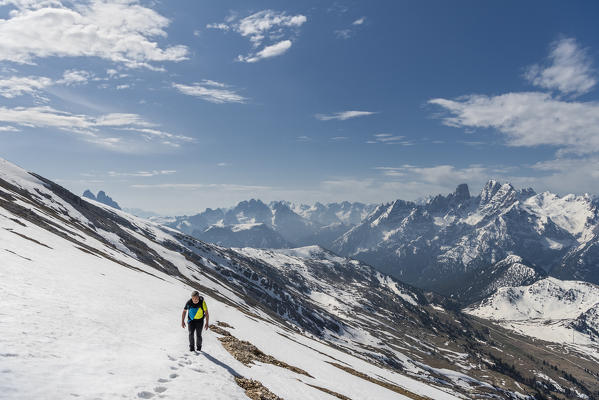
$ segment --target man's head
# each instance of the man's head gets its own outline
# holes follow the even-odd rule
[[[199,302],[200,296],[198,291],[193,291],[191,295],[192,300],[194,304],[197,304]]]

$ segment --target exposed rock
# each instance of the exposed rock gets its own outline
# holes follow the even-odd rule
[[[272,364],[280,367],[285,368],[297,373],[312,377],[308,372],[278,360],[271,356],[264,353],[251,343],[247,341],[242,341],[231,335],[229,332],[222,328],[212,325],[210,329],[222,335],[219,339],[223,345],[224,348],[235,358],[246,366],[250,366],[255,361]]]
[[[261,382],[254,380],[242,377],[235,377],[235,380],[238,385],[245,390],[246,395],[253,400],[284,400],[284,399],[276,395],[266,388]]]

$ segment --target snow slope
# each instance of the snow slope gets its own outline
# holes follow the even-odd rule
[[[545,278],[527,286],[509,287],[500,288],[493,294],[484,300],[465,309],[467,313],[483,318],[497,321],[500,325],[526,335],[557,343],[578,345],[586,347],[581,350],[599,359],[599,335],[599,320],[596,313],[599,308],[599,286],[590,283],[578,281],[564,281],[554,278]]]
[[[286,399],[330,399],[334,397],[309,385],[315,385],[352,398],[369,399],[399,399],[407,397],[343,371],[329,363],[334,360],[370,376],[374,376],[430,398],[454,399],[459,397],[350,355],[278,323],[260,309],[248,305],[245,298],[176,251],[171,250],[163,245],[176,242],[175,233],[119,211],[109,210],[116,217],[127,218],[126,230],[151,252],[155,252],[152,265],[142,261],[143,253],[132,250],[130,242],[119,235],[108,241],[94,231],[98,228],[64,199],[49,189],[46,183],[3,161],[0,165],[0,290],[0,372],[0,392],[4,398],[16,399],[115,398],[174,398],[239,399],[247,397],[232,378],[237,375],[259,380],[274,393]],[[203,287],[213,323],[219,319],[233,326],[232,333],[240,339],[247,340],[275,358],[308,371],[313,379],[267,363],[248,367],[235,359],[223,348],[213,332],[205,332],[204,355],[187,354],[187,336],[180,326],[180,312],[192,289],[186,276],[191,276]],[[181,274],[170,273],[169,261]],[[36,218],[23,218],[25,208]],[[121,251],[118,241],[130,251]]]
[[[445,307],[451,304],[437,297],[432,305],[422,293],[355,260],[340,257],[317,246],[275,251],[248,249],[229,249],[204,243],[171,229],[92,201],[84,200],[42,177],[28,173],[4,161],[0,165],[0,392],[9,399],[120,398],[246,398],[233,378],[242,376],[260,381],[268,390],[285,399],[329,399],[343,396],[354,399],[393,399],[425,397],[435,399],[476,398],[527,398],[538,390],[522,379],[515,381],[487,357],[515,357],[521,366],[531,364],[530,351],[514,347],[463,314]],[[205,332],[204,356],[187,354],[186,332],[179,327],[181,309],[193,288],[201,290],[209,306],[212,324],[219,320],[231,325],[230,332],[280,361],[307,371],[310,377],[268,363],[242,364],[224,349],[216,332]],[[567,384],[588,394],[595,384],[575,370],[576,379]],[[547,372],[549,379],[557,379],[558,372]]]

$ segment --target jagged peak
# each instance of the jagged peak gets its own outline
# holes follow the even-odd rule
[[[508,193],[516,193],[516,190],[511,183],[502,183],[498,181],[491,179],[486,183],[481,192],[480,197],[480,204],[487,204],[491,199],[497,195],[497,193],[501,193],[501,197],[505,197]]]
[[[83,194],[82,196],[86,198],[93,199],[91,200],[96,200],[96,196],[90,191],[92,190],[86,189]]]
[[[462,183],[457,186],[455,191],[454,194],[456,198],[457,199],[461,199],[465,200],[470,198],[470,194],[468,185],[466,183]]]

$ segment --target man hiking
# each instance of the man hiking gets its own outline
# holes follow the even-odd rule
[[[198,291],[193,291],[191,295],[191,299],[186,302],[182,315],[182,320],[181,324],[182,328],[186,328],[185,320],[186,312],[188,317],[189,345],[190,351],[196,350],[196,346],[194,344],[194,331],[196,338],[197,351],[201,351],[202,343],[202,328],[205,316],[206,320],[206,331],[209,327],[209,315],[205,301]]]

